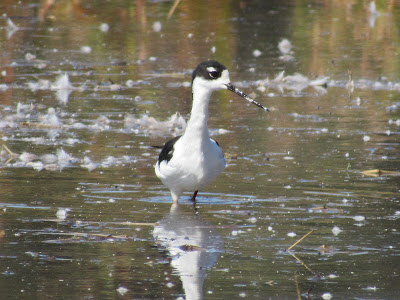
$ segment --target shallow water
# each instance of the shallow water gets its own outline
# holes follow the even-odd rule
[[[400,142],[399,1],[377,1],[375,12],[368,1],[249,1],[210,2],[207,7],[200,1],[181,2],[168,20],[173,1],[104,2],[101,6],[95,1],[27,2],[7,2],[1,4],[0,33],[1,61],[0,94],[0,298],[92,298],[197,299],[256,298],[287,299],[299,298],[393,299],[399,297]],[[168,190],[156,178],[153,167],[160,150],[152,148],[183,132],[190,112],[190,72],[203,59],[217,59],[229,67],[233,83],[272,111],[267,113],[228,92],[216,92],[210,105],[210,130],[225,152],[229,167],[212,185],[198,194],[199,216],[194,215],[188,193],[177,207],[173,206]],[[306,238],[290,249],[293,244],[309,232]]]

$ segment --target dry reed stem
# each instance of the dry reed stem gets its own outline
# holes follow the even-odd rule
[[[294,247],[301,242],[313,232],[315,230],[312,230],[309,232],[301,238],[291,246],[287,249],[288,251],[292,249]]]
[[[177,7],[180,2],[180,0],[175,0],[175,1],[168,14],[167,19],[171,19],[170,18],[173,14]]]

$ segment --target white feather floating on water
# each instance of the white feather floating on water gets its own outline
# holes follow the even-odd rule
[[[18,29],[19,31],[19,27],[13,23],[13,22],[9,17],[7,20],[7,25],[5,29],[6,29],[7,33],[7,39],[9,39]]]

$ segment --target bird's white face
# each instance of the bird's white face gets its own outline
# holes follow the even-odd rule
[[[223,72],[217,70],[213,67],[208,67],[207,70],[209,78],[206,79],[201,76],[197,76],[193,81],[193,85],[197,85],[207,89],[215,91],[218,90],[223,90],[228,89],[228,85],[230,84],[229,71],[226,69],[222,71]]]
[[[255,105],[267,111],[269,110],[260,104],[249,97],[231,84],[229,76],[229,72],[225,66],[215,61],[206,61],[199,64],[192,74],[193,94],[204,95],[211,92],[219,90],[227,90],[231,91],[241,97],[245,99]]]

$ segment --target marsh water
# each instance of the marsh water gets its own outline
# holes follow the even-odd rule
[[[260,1],[182,1],[174,8],[174,1],[23,1],[1,1],[0,17],[0,299],[7,299],[395,299],[400,297],[400,27],[400,1]],[[183,132],[191,110],[191,71],[205,59],[216,59],[227,66],[233,83],[272,111],[265,112],[226,90],[214,94],[210,106],[209,130],[225,152],[228,166],[213,184],[198,194],[198,215],[194,214],[188,193],[174,206],[169,192],[154,175],[154,166],[160,150],[154,147]]]

